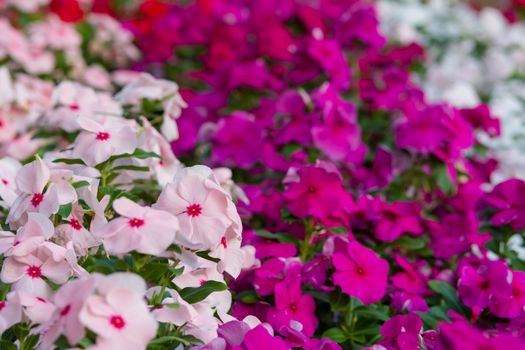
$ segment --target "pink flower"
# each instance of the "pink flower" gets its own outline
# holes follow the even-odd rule
[[[40,334],[41,338],[40,349],[51,349],[56,339],[63,333],[70,344],[77,344],[85,335],[84,326],[80,323],[79,314],[87,297],[92,293],[95,283],[95,278],[87,278],[70,281],[59,289],[56,293],[53,300],[56,307],[49,320],[34,330],[34,334]]]
[[[0,199],[5,203],[0,202],[0,206],[3,206],[9,209],[18,196],[18,192],[16,184],[16,176],[22,165],[15,159],[6,157],[0,159]]]
[[[47,216],[57,212],[59,207],[58,194],[55,187],[51,185],[46,191],[45,189],[50,179],[50,170],[39,157],[34,161],[23,166],[18,173],[16,179],[17,188],[22,193],[17,199],[13,205],[6,221],[9,223],[17,222],[23,218],[28,212],[38,212]]]
[[[100,245],[100,241],[89,231],[83,226],[82,221],[82,217],[78,218],[72,215],[67,219],[68,223],[60,225],[56,227],[56,232],[57,238],[64,240],[64,242],[72,242],[74,249],[77,255],[83,256],[87,254],[89,248],[95,247]]]
[[[73,156],[82,159],[87,165],[91,166],[99,164],[110,158],[111,156],[124,154],[133,153],[137,145],[137,140],[136,131],[130,125],[130,123],[119,118],[109,117],[103,121],[99,122],[95,120],[83,117],[78,117],[78,123],[82,129],[75,142]]]
[[[123,254],[135,250],[141,253],[154,255],[158,255],[164,252],[174,241],[175,235],[179,228],[179,223],[176,217],[166,211],[140,206],[134,202],[126,198],[119,198],[113,202],[113,208],[121,217],[111,221],[94,234],[102,239],[105,249],[111,254]]]
[[[23,307],[24,313],[31,321],[33,323],[38,324],[43,323],[49,320],[53,313],[55,309],[55,305],[45,298],[35,296],[30,293],[19,291],[18,293],[22,307]]]
[[[333,254],[332,260],[336,270],[333,276],[334,284],[340,287],[344,293],[348,294],[358,299],[365,304],[369,304],[374,303],[382,299],[385,293],[387,285],[388,269],[389,269],[387,261],[382,259],[372,250],[363,246],[357,242],[353,241],[347,244],[345,253],[337,252]]]
[[[71,265],[66,260],[67,249],[48,242],[35,250],[29,255],[17,257],[13,256],[8,258],[4,261],[0,275],[2,282],[13,284],[12,289],[27,292],[45,298],[50,297],[51,289],[43,279],[45,277],[54,282],[61,284],[65,283],[72,273]]]
[[[190,321],[198,316],[197,310],[191,305],[186,302],[175,290],[167,288],[165,291],[170,296],[168,296],[162,300],[162,305],[155,308],[152,312],[157,321],[165,323],[172,323],[177,326],[181,326]],[[160,286],[149,290],[147,295],[150,299],[154,294],[162,292]],[[177,305],[177,307],[173,307],[173,305]]]
[[[157,329],[157,322],[150,312],[142,296],[134,290],[129,288],[115,287],[109,290],[104,294],[100,295],[94,294],[88,296],[79,314],[79,318],[82,324],[98,335],[97,344],[101,349],[118,349],[141,350],[145,348],[149,341],[155,337]]]
[[[156,207],[168,211],[178,217],[180,224],[180,230],[175,240],[185,246],[196,249],[210,249],[218,246],[229,228],[233,226],[240,235],[240,219],[235,209],[233,202],[216,181],[210,169],[201,165],[181,170],[172,184],[167,185],[159,196]]]
[[[284,281],[277,284],[275,288],[275,308],[268,310],[267,320],[277,331],[282,327],[288,327],[295,322],[300,324],[299,330],[306,336],[312,336],[317,326],[317,320],[315,316],[315,303],[313,297],[307,294],[302,294],[301,289],[301,281],[298,277],[291,281]]]
[[[16,292],[11,292],[7,294],[6,300],[0,300],[0,334],[2,334],[8,329],[15,324],[21,322],[22,316],[22,310],[19,297]]]

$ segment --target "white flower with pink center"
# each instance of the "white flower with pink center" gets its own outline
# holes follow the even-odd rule
[[[168,184],[163,190],[155,206],[170,212],[178,217],[181,229],[176,238],[177,242],[189,248],[196,249],[211,249],[218,245],[229,228],[240,224],[237,212],[233,213],[229,207],[235,207],[230,197],[212,178],[203,176],[202,169],[208,169],[211,175],[209,168],[200,166],[184,169],[176,177],[173,183]],[[234,213],[237,217],[232,217]]]
[[[51,186],[46,189],[48,183],[50,179],[50,171],[46,164],[38,157],[36,160],[23,166],[18,173],[16,179],[16,183],[18,190],[22,193],[13,204],[6,221],[7,223],[12,224],[24,219],[28,212],[38,212],[47,216],[57,212],[59,207],[58,194],[55,187]]]
[[[111,289],[102,295],[95,294],[88,296],[78,317],[83,324],[97,335],[97,344],[99,349],[123,349],[138,350],[145,349],[150,340],[155,337],[157,330],[157,322],[151,313],[150,313],[142,295],[129,288],[124,288],[119,286]]]
[[[144,254],[159,255],[163,253],[174,241],[176,233],[179,229],[179,223],[176,217],[168,212],[161,210],[141,206],[126,198],[120,198],[114,201],[113,206],[115,210],[121,217],[111,221],[95,233],[96,236],[102,239],[105,249],[111,254],[124,254],[134,250]]]
[[[80,126],[82,131],[75,141],[73,156],[81,159],[89,166],[93,166],[101,163],[107,160],[112,156],[117,155],[133,153],[137,145],[137,132],[130,122],[114,117],[105,118],[102,122],[80,116],[77,121]]]

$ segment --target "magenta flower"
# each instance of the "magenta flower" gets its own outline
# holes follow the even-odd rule
[[[288,327],[295,322],[300,324],[299,328],[302,333],[307,336],[312,336],[317,325],[317,320],[315,316],[315,303],[313,297],[309,295],[302,294],[300,284],[300,279],[296,278],[294,280],[281,282],[276,285],[275,290],[275,308],[269,309],[267,316],[267,320],[274,328],[278,330],[282,327]]]
[[[342,185],[341,179],[336,173],[330,172],[322,168],[313,166],[308,166],[299,170],[298,173],[300,180],[297,182],[288,183],[284,196],[289,202],[288,209],[295,215],[299,217],[311,216],[318,219],[322,219],[327,218],[336,212],[342,205],[347,203],[351,200]]]
[[[237,166],[243,168],[247,168],[253,165],[259,159],[262,150],[263,138],[262,130],[255,122],[252,117],[246,113],[238,112],[232,115],[228,118],[224,118],[220,120],[217,126],[217,130],[213,137],[214,144],[213,148],[212,159],[223,164],[226,162],[232,162]]]
[[[424,154],[428,154],[437,150],[449,140],[450,136],[443,124],[443,119],[446,118],[445,112],[443,106],[431,106],[409,117],[408,120],[399,126],[396,131],[396,142],[398,147],[409,149],[420,152]]]
[[[254,349],[263,350],[288,350],[289,348],[286,344],[281,338],[272,336],[268,331],[263,325],[259,325],[245,334],[242,346],[234,346],[232,350]]]
[[[497,290],[493,297],[490,307],[490,311],[495,315],[499,317],[510,318],[514,318],[524,314],[525,300],[525,272],[519,271],[513,271],[512,276],[512,281],[510,285],[510,292],[505,287],[501,290]]]
[[[525,342],[509,334],[499,334],[490,336],[471,326],[466,321],[457,321],[450,324],[446,323],[441,323],[439,330],[439,337],[435,348],[441,350],[477,350],[481,349],[494,350],[506,350],[525,349]]]
[[[467,265],[460,269],[460,277],[458,285],[458,292],[463,302],[470,307],[478,307],[482,309],[489,305],[492,297],[497,293],[507,292],[511,290],[507,279],[509,275],[509,270],[503,261],[491,261],[487,260],[482,262],[476,267],[471,265]]]
[[[423,325],[420,317],[415,314],[410,314],[406,315],[396,315],[383,324],[380,330],[381,334],[384,338],[380,343],[381,345],[385,346],[389,349],[396,350],[419,350],[419,336]]]
[[[518,179],[512,179],[496,185],[491,193],[487,194],[484,199],[487,204],[496,210],[495,216],[492,216],[491,221],[494,225],[499,226],[507,224],[510,224],[514,230],[519,230],[525,227],[525,182]]]
[[[423,230],[419,222],[420,211],[420,207],[417,203],[403,202],[396,202],[392,204],[384,202],[382,204],[381,217],[376,225],[375,232],[375,237],[382,242],[391,242],[397,239],[404,233],[410,233],[416,235],[422,233]]]
[[[344,253],[337,252],[333,254],[332,261],[335,267],[336,271],[333,276],[334,284],[340,287],[344,293],[348,294],[358,299],[365,304],[369,304],[374,303],[382,299],[386,292],[388,272],[389,267],[387,261],[382,259],[372,250],[363,246],[356,241],[349,242]]]

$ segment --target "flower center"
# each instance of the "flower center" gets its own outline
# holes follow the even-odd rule
[[[41,269],[39,266],[33,265],[31,266],[29,266],[26,271],[27,275],[34,279],[37,278],[39,278],[42,274]]]
[[[74,229],[78,231],[81,230],[82,226],[78,220],[74,218],[73,218],[71,219],[70,220],[70,226]]]
[[[186,209],[186,213],[188,216],[195,217],[199,216],[202,212],[202,208],[199,203],[198,205],[196,202],[196,204],[192,204],[187,207]]]
[[[0,311],[4,309],[6,305],[5,301],[1,301],[0,304]]]
[[[365,273],[364,269],[362,267],[358,267],[356,271],[358,275],[359,274],[360,275],[364,275]]]
[[[144,224],[144,220],[137,218],[133,218],[129,220],[128,223],[131,227],[137,228],[143,226]]]
[[[44,195],[41,193],[35,193],[32,198],[31,201],[31,203],[36,209],[39,205],[43,200],[44,199]]]
[[[5,124],[3,120],[1,118],[0,120],[0,128],[3,128]]]
[[[110,134],[106,132],[99,132],[96,137],[97,140],[102,141],[106,141],[110,138]]]
[[[201,286],[205,284],[206,282],[206,280],[202,279],[199,281],[199,283]]]
[[[486,290],[490,288],[490,282],[486,280],[482,282],[480,286],[481,289]]]
[[[521,294],[519,289],[515,288],[513,288],[512,291],[512,295],[515,297],[521,296],[519,295]]]
[[[227,243],[226,238],[224,235],[221,239],[221,243],[226,250],[227,247]]]
[[[310,193],[315,193],[316,191],[316,187],[312,186],[309,186],[307,190],[309,194]]]
[[[62,310],[61,309],[60,316],[65,316],[69,313],[71,309],[71,305],[70,304],[66,305]]]
[[[78,111],[80,108],[78,104],[71,104],[70,106],[69,104],[69,109],[73,111]]]
[[[1,181],[4,185],[8,185],[9,184],[8,180],[4,179],[1,179]]]
[[[109,321],[111,325],[115,328],[120,330],[120,329],[124,328],[126,324],[123,318],[119,315],[114,315],[113,317],[112,315]]]
[[[290,310],[295,311],[297,311],[298,308],[296,304],[294,303],[293,302],[290,306]]]
[[[40,297],[36,297],[37,300],[43,303],[47,303],[48,302],[44,299]]]

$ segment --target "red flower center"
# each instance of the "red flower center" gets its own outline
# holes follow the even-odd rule
[[[72,104],[70,105],[69,106],[70,110],[74,111],[78,111],[80,108],[78,104]]]
[[[43,303],[47,303],[48,302],[44,299],[40,297],[36,297],[37,300]]]
[[[521,293],[519,289],[515,288],[513,288],[512,291],[512,295],[515,297],[517,297],[521,295]]]
[[[198,205],[196,202],[196,204],[192,204],[186,207],[186,213],[188,216],[195,217],[199,216],[202,212],[202,208],[199,203]]]
[[[226,250],[227,247],[227,243],[226,238],[224,235],[221,239],[221,243]]]
[[[481,283],[480,288],[484,290],[488,290],[491,286],[489,281],[486,280]]]
[[[78,231],[81,230],[82,226],[79,221],[75,218],[71,218],[73,219],[70,219],[70,226],[74,229]]]
[[[131,227],[137,228],[143,226],[145,222],[144,221],[144,220],[137,218],[133,218],[129,220],[128,223]]]
[[[359,274],[360,275],[364,275],[365,273],[364,269],[362,267],[358,267],[356,271],[358,275]]]
[[[315,193],[317,191],[316,187],[312,186],[309,186],[307,190],[309,194],[310,193]]]
[[[41,193],[35,193],[32,198],[31,201],[31,203],[36,209],[39,205],[43,200],[44,199],[44,195]]]
[[[202,278],[199,282],[199,283],[201,286],[205,284],[207,281],[203,279]]]
[[[3,310],[6,305],[5,301],[1,301],[0,304],[0,311]]]
[[[290,306],[290,310],[295,311],[297,311],[298,308],[296,304],[294,303],[293,302]]]
[[[112,315],[109,321],[111,325],[115,328],[120,330],[120,329],[124,328],[126,324],[124,319],[119,315],[114,315],[113,317]]]
[[[96,137],[97,140],[102,141],[106,141],[110,138],[110,134],[106,132],[99,132]]]
[[[71,309],[71,305],[70,304],[66,305],[62,310],[61,309],[60,316],[65,316],[69,313]]]
[[[4,179],[1,179],[1,181],[4,185],[8,185],[9,184],[8,180]]]
[[[31,266],[29,266],[26,271],[27,275],[29,275],[32,279],[39,278],[42,274],[41,269],[39,266],[33,265]]]

